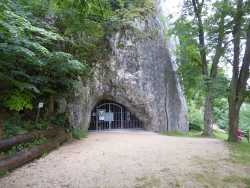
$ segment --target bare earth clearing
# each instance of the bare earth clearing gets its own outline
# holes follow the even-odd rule
[[[112,132],[90,133],[87,139],[66,144],[48,155],[36,161],[16,170],[4,178],[0,179],[0,188],[22,188],[26,187],[39,188],[59,188],[63,187],[76,188],[154,188],[158,188],[185,187],[187,188],[198,187],[228,188],[233,187],[248,187],[239,179],[244,178],[249,178],[250,174],[250,168],[241,166],[230,162],[229,151],[225,144],[221,141],[213,139],[197,138],[170,137],[148,132],[138,131],[135,132],[124,131],[120,132]]]

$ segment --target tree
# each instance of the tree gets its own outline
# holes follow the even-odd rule
[[[244,5],[243,0],[237,0],[237,6],[233,22],[234,25],[232,33],[233,37],[233,63],[232,77],[230,87],[230,93],[228,98],[229,102],[229,136],[228,140],[234,142],[238,141],[237,136],[237,130],[239,126],[239,115],[241,106],[245,99],[246,95],[245,96],[246,91],[247,81],[249,77],[250,55],[250,23],[248,26],[246,33],[246,39],[244,56],[241,64],[240,61],[241,52],[240,54],[241,36],[242,30],[244,31],[243,27],[244,23]]]
[[[204,129],[203,134],[206,136],[212,136],[214,119],[213,116],[213,103],[215,82],[216,82],[218,71],[218,65],[224,53],[225,46],[224,45],[225,38],[226,24],[225,18],[229,10],[229,6],[227,0],[219,1],[215,1],[213,4],[214,9],[210,10],[211,13],[206,12],[207,6],[212,4],[208,2],[196,0],[186,0],[184,8],[184,13],[188,12],[188,15],[183,15],[181,19],[183,19],[189,22],[194,23],[192,34],[188,36],[193,39],[192,43],[193,49],[198,51],[199,55],[195,54],[193,59],[200,64],[200,70],[201,77],[203,81],[205,94],[204,107]],[[191,21],[189,20],[191,15]],[[190,39],[187,40],[190,42]]]
[[[57,32],[57,30],[50,26],[45,24],[38,18],[30,15],[31,12],[27,11],[23,5],[24,1],[13,1],[5,0],[0,3],[1,10],[0,15],[1,20],[0,21],[0,54],[0,80],[2,87],[0,92],[1,96],[1,103],[10,110],[23,111],[26,109],[31,110],[33,106],[39,98],[46,98],[52,93],[57,93],[68,92],[79,76],[85,74],[87,67],[85,63],[79,61],[76,57],[69,53],[63,52],[65,49],[58,47],[60,43],[66,43],[66,39]]]
[[[196,18],[198,22],[199,44],[199,49],[201,58],[202,66],[202,73],[204,78],[206,82],[206,90],[207,90],[204,109],[204,135],[208,136],[212,136],[213,126],[213,118],[212,93],[212,89],[214,81],[216,78],[217,74],[218,64],[222,55],[223,55],[224,48],[223,47],[223,43],[225,35],[225,19],[226,13],[224,5],[217,10],[218,18],[219,20],[217,34],[217,40],[215,48],[215,53],[213,57],[212,58],[212,66],[209,74],[209,72],[207,58],[207,48],[205,43],[205,39],[204,26],[202,20],[202,9],[204,5],[204,0],[201,3],[197,0],[192,0],[192,2]]]

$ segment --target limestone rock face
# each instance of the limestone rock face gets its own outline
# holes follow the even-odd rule
[[[70,116],[70,124],[74,127],[79,127],[83,129],[88,129],[91,112],[95,105],[102,100],[112,100],[125,106],[133,113],[144,123],[145,129],[153,131],[188,131],[186,103],[177,77],[175,65],[171,60],[163,35],[163,28],[157,16],[153,16],[146,19],[136,19],[127,27],[112,35],[109,40],[111,51],[107,62],[97,64],[94,70],[93,78],[87,81],[79,83],[78,90],[74,98],[68,105],[68,109]]]

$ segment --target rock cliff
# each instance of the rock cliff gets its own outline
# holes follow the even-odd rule
[[[171,60],[163,33],[164,27],[159,20],[159,14],[142,19],[138,18],[134,19],[130,24],[110,36],[109,41],[111,51],[107,61],[97,64],[93,71],[94,73],[92,79],[79,83],[78,92],[76,92],[74,98],[68,105],[68,109],[70,116],[70,124],[74,127],[79,127],[83,129],[88,129],[91,111],[98,102],[102,100],[111,100],[119,103],[125,106],[133,113],[144,123],[145,129],[155,131],[188,131],[186,103],[177,77],[175,65]]]

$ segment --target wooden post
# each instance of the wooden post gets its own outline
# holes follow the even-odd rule
[[[40,113],[40,109],[43,108],[43,104],[44,106],[43,102],[39,102],[38,107],[37,115],[36,116],[36,120],[35,120],[37,124],[39,119]]]
[[[35,123],[37,124],[39,119],[40,113],[40,108],[38,108],[38,111],[37,111]]]

